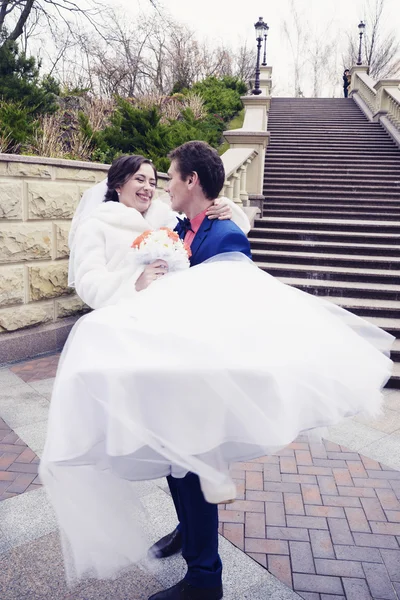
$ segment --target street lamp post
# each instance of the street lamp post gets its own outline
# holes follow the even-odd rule
[[[265,24],[264,31],[264,53],[262,66],[267,66],[266,57],[266,47],[267,39],[269,28],[268,24]]]
[[[358,26],[359,32],[359,45],[358,60],[356,64],[359,66],[362,65],[362,38],[364,33],[365,27],[365,23],[361,20]]]
[[[257,49],[257,57],[255,77],[255,83],[254,88],[251,93],[254,95],[258,95],[262,93],[262,91],[260,88],[260,58],[261,48],[263,36],[265,32],[265,24],[262,17],[260,17],[258,22],[254,26],[256,31]]]

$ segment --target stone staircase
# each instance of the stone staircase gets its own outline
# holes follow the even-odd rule
[[[396,362],[393,376],[388,386],[400,388],[400,150],[379,124],[369,122],[352,99],[294,99],[272,98],[268,126],[271,136],[266,155],[264,182],[264,216],[256,221],[250,237],[254,261],[262,268],[284,282],[309,293],[321,296],[378,325],[397,337],[392,355]]]

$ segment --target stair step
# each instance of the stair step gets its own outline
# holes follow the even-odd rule
[[[366,320],[372,323],[378,327],[387,331],[399,339],[400,335],[400,319],[389,319],[377,317],[365,317]]]
[[[282,209],[289,210],[331,211],[342,210],[346,211],[348,209],[359,212],[381,212],[391,214],[398,214],[400,210],[400,200],[391,202],[382,199],[382,203],[377,204],[377,199],[359,200],[336,198],[328,203],[327,200],[320,202],[314,201],[310,203],[309,198],[305,198],[303,202],[299,201],[292,201],[285,196],[283,201],[280,196],[271,196],[265,191],[266,199],[264,203],[264,208],[269,211]]]
[[[309,264],[329,266],[353,266],[362,267],[366,269],[388,269],[400,267],[400,257],[388,257],[347,254],[336,254],[333,252],[320,252],[309,249],[309,251],[304,252],[299,249],[291,250],[279,248],[277,249],[252,248],[252,254],[255,261],[266,262],[264,261],[275,262],[287,262],[291,264]]]
[[[365,243],[351,243],[341,244],[337,242],[326,241],[312,242],[305,240],[286,240],[282,239],[274,240],[266,240],[259,238],[254,238],[250,232],[249,240],[254,248],[267,246],[270,249],[274,248],[283,250],[288,249],[308,251],[312,252],[317,251],[329,253],[333,251],[340,254],[347,253],[362,255],[383,256],[390,258],[395,257],[400,259],[400,245],[375,244]]]
[[[340,306],[353,313],[363,317],[370,317],[394,319],[400,319],[400,302],[393,300],[383,300],[371,298],[362,298],[331,296],[327,296],[326,300]]]
[[[267,239],[281,236],[294,239],[302,237],[306,240],[317,240],[317,238],[327,238],[327,240],[347,242],[352,242],[358,239],[368,243],[375,243],[373,242],[392,244],[400,244],[400,232],[392,234],[387,234],[379,232],[374,232],[369,234],[363,231],[354,231],[350,232],[344,231],[336,231],[320,229],[317,230],[307,229],[275,228],[255,226],[252,230],[251,234],[253,238],[257,238]]]
[[[348,219],[368,219],[375,220],[384,218],[389,221],[397,221],[400,217],[400,212],[387,214],[380,212],[373,212],[344,210],[340,211],[331,210],[329,213],[333,218],[337,218],[341,216]],[[291,210],[282,208],[278,210],[268,209],[268,205],[266,203],[265,209],[268,214],[272,216],[296,216],[300,218],[312,216],[319,217],[326,217],[326,213],[323,211],[318,211],[317,209],[311,210],[295,209]]]
[[[358,297],[384,299],[400,300],[400,285],[379,283],[381,284],[367,283],[357,284],[353,282],[331,281],[321,280],[317,279],[309,280],[301,278],[291,277],[277,277],[281,282],[311,294],[319,296],[328,296],[331,294],[337,296]]]
[[[351,231],[371,232],[394,233],[400,232],[400,222],[389,222],[382,220],[372,220],[366,221],[361,219],[357,220],[318,218],[304,218],[300,219],[293,217],[281,217],[265,216],[260,219],[256,219],[255,224],[257,228],[264,227],[274,227],[278,226],[283,228],[304,229],[310,228],[316,230],[323,227],[338,231],[342,230]]]
[[[400,270],[390,270],[384,271],[376,269],[367,270],[355,267],[335,267],[302,265],[283,263],[271,263],[267,262],[263,263],[257,263],[257,265],[264,270],[276,277],[290,277],[306,279],[312,281],[316,280],[344,282],[352,282],[357,284],[366,283],[382,283],[397,284],[400,280]]]
[[[279,208],[285,209],[289,208],[289,203],[300,210],[308,204],[310,209],[314,210],[325,205],[329,207],[333,210],[337,210],[338,206],[344,204],[352,208],[356,211],[361,211],[361,207],[364,206],[370,211],[383,209],[400,210],[400,198],[396,197],[391,199],[387,198],[378,198],[358,196],[334,196],[329,194],[313,196],[304,192],[300,192],[296,191],[292,193],[288,190],[278,191],[265,189],[263,193],[264,197],[264,208],[267,209],[274,204],[278,204]]]

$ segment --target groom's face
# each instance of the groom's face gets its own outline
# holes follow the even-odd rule
[[[185,208],[190,200],[190,188],[189,177],[185,182],[181,177],[178,166],[179,166],[176,160],[172,160],[171,165],[168,171],[169,180],[166,189],[170,196],[172,209],[178,212],[185,212]]]

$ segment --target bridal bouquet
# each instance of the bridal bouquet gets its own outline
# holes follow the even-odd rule
[[[147,265],[161,259],[167,262],[170,272],[189,268],[190,264],[189,260],[191,253],[189,246],[184,243],[177,233],[168,228],[164,227],[154,231],[146,231],[133,241],[131,246],[135,262],[141,265]]]

